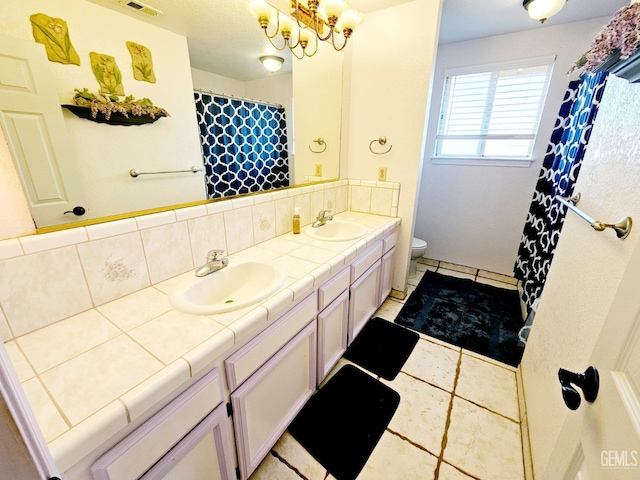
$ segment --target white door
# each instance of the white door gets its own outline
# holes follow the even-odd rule
[[[82,191],[78,182],[67,130],[43,46],[37,43],[0,35],[0,124],[5,134],[34,219],[38,228],[77,221],[83,218],[72,213],[75,207],[89,208],[83,204]]]
[[[640,243],[632,255],[591,357],[590,364],[599,371],[600,387],[597,399],[591,405],[583,400],[578,410],[570,414],[561,434],[554,461],[550,462],[550,470],[557,468],[563,463],[557,454],[560,450],[571,452],[560,470],[546,472],[545,478],[562,478],[566,480],[640,480]],[[570,436],[574,437],[573,445],[561,445],[562,440],[567,441]],[[558,396],[561,387],[558,383]],[[564,471],[562,476],[557,474]]]

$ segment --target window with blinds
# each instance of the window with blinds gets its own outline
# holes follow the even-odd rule
[[[452,75],[446,77],[436,140],[436,157],[464,158],[519,159],[530,159],[541,116],[552,70],[552,60],[546,59],[544,64],[528,64],[521,66],[513,65],[494,70]]]

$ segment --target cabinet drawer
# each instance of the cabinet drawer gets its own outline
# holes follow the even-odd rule
[[[233,391],[258,369],[305,326],[317,314],[317,293],[313,292],[290,312],[285,315],[224,361],[229,390]]]
[[[381,240],[367,250],[357,259],[352,263],[351,268],[350,282],[353,283],[377,261],[381,258],[383,245]]]
[[[321,286],[318,290],[318,309],[319,311],[325,308],[343,292],[350,286],[350,273],[349,268],[345,268],[332,279]]]
[[[398,233],[397,230],[387,236],[383,239],[383,254],[386,253],[397,244]]]
[[[136,480],[161,458],[182,438],[215,408],[223,400],[220,377],[218,369],[214,369],[141,426],[93,464],[91,470],[94,480]]]

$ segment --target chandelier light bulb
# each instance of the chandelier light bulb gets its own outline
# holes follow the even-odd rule
[[[343,12],[346,8],[346,3],[342,0],[325,0],[322,4],[326,13],[327,17],[334,17],[338,18]]]
[[[270,19],[273,14],[273,8],[263,0],[254,0],[249,4],[249,8],[253,15],[259,20],[262,18]]]
[[[351,9],[347,9],[340,17],[340,24],[342,29],[345,30],[347,29],[351,30],[355,29],[356,26],[362,22],[362,15],[355,10]]]

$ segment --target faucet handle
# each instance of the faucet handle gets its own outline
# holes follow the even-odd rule
[[[220,257],[225,254],[225,250],[221,249],[213,249],[208,252],[207,257],[207,261],[215,261],[220,260]]]
[[[325,217],[326,215],[331,213],[331,210],[321,210],[318,215],[318,219],[321,219]]]

